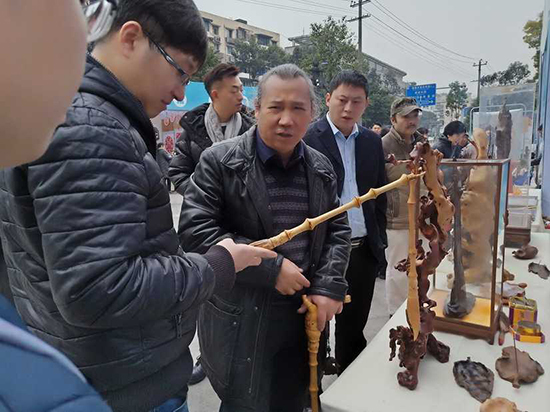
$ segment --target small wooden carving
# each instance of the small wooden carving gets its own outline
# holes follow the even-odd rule
[[[483,402],[490,398],[492,394],[494,382],[494,373],[484,365],[478,362],[472,362],[469,357],[464,361],[454,362],[453,373],[456,383],[467,390],[471,396],[480,402]]]
[[[489,399],[484,402],[483,403],[480,408],[480,412],[522,412],[517,409],[516,404],[512,402],[505,398],[497,397],[499,398]]]
[[[523,351],[518,350],[513,347],[507,347],[502,350],[502,355],[496,362],[496,369],[502,379],[512,382],[513,388],[519,388],[522,383],[532,383],[536,381],[540,375],[544,374],[544,369],[539,363],[532,359],[528,353]]]
[[[530,263],[528,267],[528,271],[531,273],[537,274],[540,278],[544,279],[548,279],[550,276],[550,270],[547,266],[542,264],[538,264],[533,262],[534,263]]]
[[[515,258],[519,259],[526,260],[532,259],[536,257],[538,253],[538,249],[536,247],[526,244],[528,245],[523,245],[520,249],[513,251],[512,254]]]

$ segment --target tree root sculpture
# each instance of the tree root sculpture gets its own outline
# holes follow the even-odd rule
[[[421,170],[425,170],[424,182],[429,192],[428,196],[420,197],[420,214],[416,216],[418,192],[411,190],[409,198],[409,231],[415,235],[409,237],[409,258],[400,261],[396,268],[401,271],[416,275],[416,295],[412,302],[418,301],[420,316],[419,333],[415,336],[416,325],[411,313],[410,303],[411,295],[407,306],[407,320],[410,327],[400,326],[390,330],[390,362],[396,356],[397,346],[400,346],[398,355],[401,367],[406,367],[405,371],[399,372],[397,378],[400,385],[414,391],[418,384],[418,370],[421,359],[428,353],[434,356],[441,364],[449,361],[450,348],[439,341],[433,335],[435,313],[432,309],[436,306],[436,302],[428,298],[427,294],[430,286],[428,275],[433,274],[435,270],[447,253],[443,247],[448,238],[446,233],[453,223],[454,207],[449,199],[445,188],[441,183],[442,178],[438,168],[442,155],[437,151],[432,150],[428,143],[418,143],[412,154],[411,170],[416,174]],[[422,243],[418,238],[418,228],[429,241],[429,250],[426,254],[422,247]],[[414,247],[412,255],[410,249]],[[414,262],[414,269],[410,266]]]
[[[462,239],[464,274],[466,283],[474,283],[478,284],[490,282],[492,270],[492,248],[491,239],[494,233],[494,227],[486,222],[494,222],[494,207],[497,188],[496,182],[495,169],[481,166],[475,166],[470,171],[467,183],[460,202],[461,206],[462,224],[464,235]],[[482,149],[487,147],[487,139],[486,132],[477,128],[474,131],[474,140],[478,153],[477,159],[487,159],[487,152]]]

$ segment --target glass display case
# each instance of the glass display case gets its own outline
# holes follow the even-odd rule
[[[498,323],[498,315],[501,305],[503,271],[504,267],[505,220],[508,200],[509,160],[443,160],[440,166],[448,193],[455,208],[453,224],[448,233],[448,241],[444,248],[447,255],[436,270],[429,294],[429,298],[437,302],[435,325],[436,330],[448,331],[485,339],[492,344]]]
[[[533,140],[533,123],[536,83],[517,85],[482,88],[480,92],[480,103],[479,112],[474,115],[473,123],[475,127],[479,127],[487,132],[489,139],[489,157],[493,159],[510,159],[510,176],[508,181],[509,207],[508,227],[506,237],[505,245],[518,247],[529,242],[532,222],[530,210],[527,206],[531,176],[531,152]]]

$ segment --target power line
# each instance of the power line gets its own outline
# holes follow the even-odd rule
[[[299,8],[290,6],[267,3],[255,0],[237,0],[237,1],[250,4],[261,6],[269,7],[283,10],[300,12],[308,14],[313,14],[322,16],[327,17],[331,15],[336,17],[345,18],[345,15],[341,15],[329,14],[319,11],[308,9]]]
[[[443,70],[447,71],[451,71],[458,75],[462,77],[470,77],[470,74],[460,71],[456,68],[452,66],[447,65],[447,63],[439,60],[421,50],[423,54],[414,51],[398,42],[391,37],[383,34],[377,31],[372,27],[364,23],[366,27],[372,30],[376,34],[380,37],[389,42],[393,44],[397,47],[404,51],[421,60],[432,64]],[[376,22],[371,20],[370,22],[375,23],[383,29],[385,29],[385,27]]]
[[[434,46],[458,56],[468,59],[471,61],[478,60],[473,57],[467,56],[456,52],[430,39],[400,18],[383,5],[377,0],[373,0],[377,4],[373,4],[385,14],[387,15],[395,21],[399,22],[411,31],[425,40]]]
[[[386,27],[405,39],[423,49],[427,51],[431,54],[439,56],[441,58],[455,60],[451,58],[433,50],[431,50],[423,45],[414,40],[400,32],[393,27],[389,25],[379,18],[371,13],[371,16],[378,21],[386,26]],[[462,61],[462,62],[470,64],[471,62]]]

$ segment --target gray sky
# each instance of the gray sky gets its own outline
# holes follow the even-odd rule
[[[473,62],[481,58],[489,61],[489,65],[482,68],[482,75],[505,69],[509,63],[518,60],[531,66],[533,53],[522,40],[523,34],[522,29],[527,20],[535,19],[544,6],[544,0],[525,0],[521,1],[501,0],[374,0],[369,4],[363,6],[364,11],[371,13],[372,17],[364,20],[363,33],[363,51],[408,73],[404,80],[420,83],[437,83],[438,87],[447,85],[454,80],[465,82],[474,94],[477,86],[469,81],[477,79],[477,68],[472,67]],[[308,32],[310,23],[321,22],[331,13],[335,18],[345,15],[349,18],[357,16],[357,8],[349,8],[350,1],[344,0],[195,0],[199,9],[230,18],[243,18],[250,24],[280,33],[284,45],[288,44],[288,38]],[[460,57],[434,45],[404,27],[402,23],[391,19],[400,19],[431,41],[468,58]],[[358,22],[347,24],[357,34]],[[401,33],[422,46],[415,45],[395,32]],[[266,6],[265,4],[286,8],[303,9],[299,10],[288,10]],[[396,30],[385,28],[387,23]]]

